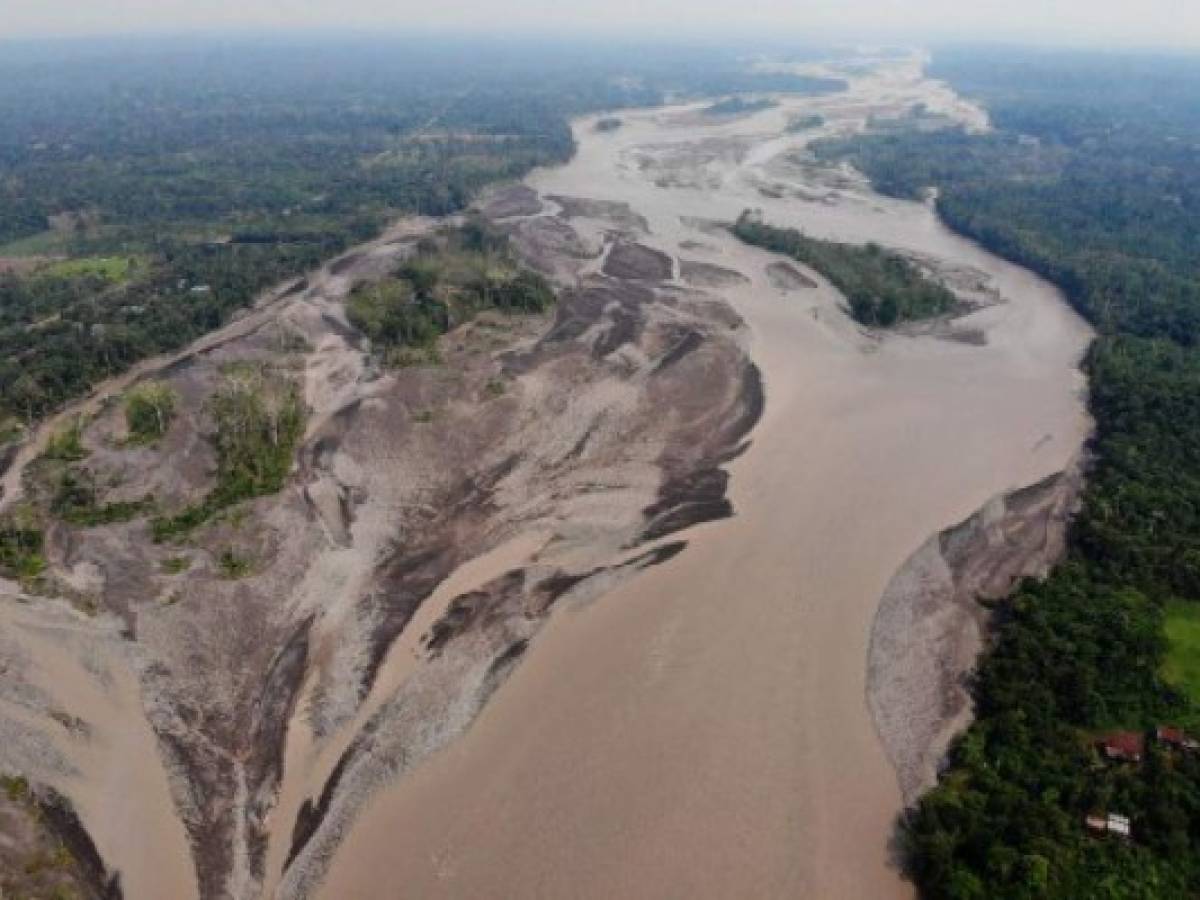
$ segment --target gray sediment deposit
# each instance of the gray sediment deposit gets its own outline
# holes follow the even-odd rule
[[[931,537],[894,575],[882,597],[872,628],[868,665],[867,699],[883,746],[896,770],[905,802],[910,804],[935,783],[938,770],[953,739],[968,725],[973,711],[968,680],[983,645],[991,614],[982,601],[1005,599],[1022,578],[1043,578],[1065,553],[1067,528],[1081,488],[1082,476],[1078,463],[1031,486],[995,497],[966,520]]]
[[[773,286],[782,291],[787,292],[815,289],[818,285],[813,278],[801,271],[795,266],[785,262],[774,262],[767,267],[768,275]]]
[[[504,190],[491,192],[480,206],[482,213],[492,219],[499,219],[538,215],[543,209],[543,204],[537,193],[526,185],[510,185]]]
[[[554,272],[560,300],[550,316],[509,316],[487,311],[441,338],[438,362],[385,370],[346,318],[345,300],[353,286],[386,277],[439,222],[410,219],[300,281],[266,295],[256,309],[180,354],[147,363],[41,429],[5,476],[15,488],[6,499],[42,503],[52,488],[35,451],[40,439],[80,415],[87,476],[105,487],[105,502],[136,500],[149,492],[161,509],[180,510],[212,489],[216,464],[210,397],[226,379],[251,371],[301,391],[309,417],[288,484],[277,494],[247,501],[174,543],[154,541],[146,516],[90,528],[57,521],[47,532],[43,600],[25,598],[11,585],[0,643],[0,771],[19,772],[81,801],[80,822],[96,839],[96,857],[120,873],[132,896],[301,897],[312,889],[360,808],[374,793],[468,728],[560,602],[581,603],[680,553],[686,544],[665,539],[684,528],[731,514],[722,467],[739,452],[762,411],[761,382],[742,345],[744,326],[719,296],[670,284],[674,258],[611,234],[614,205],[584,202],[551,212],[521,185],[491,193],[482,201],[525,260]],[[151,445],[126,442],[121,391],[145,378],[164,383],[180,398],[168,435]],[[109,815],[106,782],[149,777],[129,820]],[[90,748],[124,729],[140,741],[98,769]],[[127,835],[153,826],[165,837],[154,858],[128,844]],[[122,672],[121,715],[88,701],[92,693],[111,691],[115,672]],[[454,574],[482,558],[496,565],[447,595]],[[597,243],[609,250],[605,274],[590,249]]]
[[[747,283],[747,278],[739,272],[716,264],[684,260],[680,264],[680,279],[691,286],[706,288],[721,288],[739,285]]]
[[[673,275],[672,259],[666,254],[640,243],[619,240],[613,244],[608,253],[603,268],[603,273],[615,278],[643,281],[665,281],[671,279]]]
[[[131,898],[371,897],[399,889],[412,896],[728,897],[733,896],[906,897],[911,891],[888,861],[887,842],[904,799],[867,705],[868,644],[881,594],[916,546],[996,495],[1063,470],[1089,433],[1077,364],[1090,333],[1049,284],[949,233],[926,206],[878,197],[853,173],[785,162],[826,129],[788,134],[791,117],[819,113],[832,129],[855,130],[873,114],[918,103],[972,125],[980,112],[922,74],[919,58],[867,64],[842,95],[780,98],[778,106],[731,121],[697,121],[695,107],[622,112],[622,129],[597,134],[592,116],[575,122],[576,158],[480,198],[480,213],[506,232],[521,260],[552,278],[560,301],[548,316],[482,315],[441,338],[437,362],[386,369],[348,320],[344,301],[355,285],[384,277],[440,222],[412,218],[320,270],[265,294],[251,311],[177,355],[145,362],[36,431],[4,472],[2,506],[38,498],[37,458],[56,429],[82,415],[86,465],[120,499],[148,491],[174,511],[214,484],[210,393],[223,377],[253,367],[298,385],[308,422],[284,490],[240,505],[176,546],[154,543],[145,518],[86,529],[59,522],[49,533],[42,595],[0,584],[0,772],[21,772],[69,797],[101,860]],[[738,244],[726,227],[745,207],[824,239],[878,243],[925,258],[997,300],[965,311],[954,327],[981,340],[942,340],[937,333],[866,333],[843,314],[845,298],[798,265],[782,301],[777,256]],[[1003,500],[1003,514],[928,551],[932,584],[1000,584],[1051,546],[1050,501],[1039,490]],[[168,383],[182,398],[170,434],[149,447],[125,442],[121,394],[148,377]],[[970,610],[937,594],[949,623],[896,606],[938,639],[968,633]],[[1013,533],[992,567],[972,564],[976,547]],[[799,203],[792,193],[825,190],[823,178],[841,185],[827,203]],[[917,648],[900,645],[897,658],[930,667]],[[758,192],[765,182],[790,186],[776,198]]]

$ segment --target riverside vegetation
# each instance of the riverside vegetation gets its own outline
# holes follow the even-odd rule
[[[282,488],[291,469],[296,446],[303,434],[306,412],[299,388],[293,380],[267,366],[243,366],[232,369],[210,399],[210,411],[216,426],[214,440],[217,453],[217,484],[203,499],[174,514],[156,517],[152,525],[154,540],[159,542],[184,536],[222,511],[242,501],[274,493]]]
[[[1027,584],[997,610],[993,639],[975,675],[976,721],[956,744],[940,783],[907,818],[904,830],[913,874],[925,895],[938,898],[1035,897],[1183,898],[1200,892],[1200,757],[1150,741],[1142,764],[1103,762],[1093,744],[1109,728],[1145,732],[1169,722],[1200,730],[1194,623],[1200,599],[1200,175],[1200,67],[1193,60],[1075,53],[940,53],[932,72],[987,103],[996,127],[991,133],[895,131],[817,144],[819,156],[852,160],[886,193],[915,198],[936,186],[938,211],[952,227],[1057,283],[1099,334],[1085,361],[1096,428],[1093,462],[1067,559],[1044,583]],[[1091,838],[1082,824],[1085,814],[1108,812],[1131,817],[1132,840]]]
[[[949,289],[923,275],[915,265],[903,256],[874,244],[860,246],[814,239],[795,229],[774,227],[764,223],[757,213],[744,211],[733,226],[733,234],[746,243],[789,256],[815,270],[828,279],[848,300],[852,316],[864,325],[888,327],[902,321],[925,318],[946,313],[956,308],[957,299]]]
[[[374,349],[387,365],[401,365],[429,358],[434,352],[437,337],[486,308],[510,312],[540,313],[554,302],[554,291],[542,276],[518,265],[505,236],[474,218],[461,227],[421,241],[413,258],[404,263],[392,277],[376,283],[358,286],[351,294],[347,306],[349,321],[371,339]]]

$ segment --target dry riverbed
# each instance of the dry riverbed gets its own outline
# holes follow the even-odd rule
[[[119,872],[127,897],[652,897],[905,896],[909,891],[888,857],[895,816],[927,777],[965,708],[959,683],[980,628],[969,593],[1039,569],[1055,554],[1076,476],[1042,481],[1069,467],[1088,431],[1076,365],[1089,333],[1048,284],[945,231],[927,207],[879,198],[853,173],[823,169],[805,157],[805,142],[917,104],[982,126],[981,115],[905,61],[852,77],[848,93],[795,99],[734,121],[694,115],[698,107],[623,112],[616,132],[576,122],[577,158],[482,199],[480,208],[561,291],[550,317],[484,316],[444,337],[438,364],[382,370],[346,319],[344,301],[353,284],[382,277],[437,223],[410,221],[298,283],[282,286],[248,315],[175,357],[149,362],[80,405],[89,464],[115,492],[181,505],[209,488],[213,463],[205,398],[230,366],[263,365],[301,385],[310,415],[295,469],[284,492],[246,504],[177,547],[152,543],[145,520],[88,529],[58,526],[49,535],[51,597],[0,597],[0,766],[69,797],[107,872]],[[973,310],[930,327],[884,336],[852,324],[838,294],[812,272],[738,243],[720,227],[747,207],[823,238],[878,242],[911,254],[957,289]],[[124,443],[119,395],[139,378],[167,380],[185,401],[168,437],[148,448]],[[37,434],[5,474],[3,504],[20,502],[26,468],[44,446],[50,427]],[[802,135],[785,133],[791,117],[815,112],[827,123]],[[232,547],[250,566],[231,578],[220,559]]]

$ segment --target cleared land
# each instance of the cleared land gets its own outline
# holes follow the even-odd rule
[[[1163,672],[1165,679],[1182,691],[1196,704],[1200,707],[1200,608],[1196,603],[1188,601],[1173,601],[1167,605],[1165,612],[1165,631],[1169,644],[1169,650]],[[1194,729],[1200,726],[1200,721],[1193,721],[1187,725]]]

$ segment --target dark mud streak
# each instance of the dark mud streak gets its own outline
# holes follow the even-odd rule
[[[675,541],[657,547],[634,559],[629,563],[638,569],[643,570],[667,562],[682,553],[688,545],[686,541]]]
[[[310,799],[306,799],[299,810],[293,828],[291,845],[281,871],[286,871],[314,835],[327,814],[340,781],[359,748],[359,739],[356,739],[342,754],[322,788],[321,793],[316,804]]]
[[[543,593],[548,603],[552,604],[579,584],[586,580],[593,573],[579,574],[571,574],[564,572],[559,572],[542,580],[538,585],[538,590]]]
[[[529,641],[525,639],[519,639],[511,645],[493,661],[484,679],[484,683],[480,692],[480,702],[481,706],[485,704],[504,682],[520,662],[529,646]]]
[[[568,343],[576,340],[608,315],[619,309],[626,317],[635,316],[639,319],[638,308],[654,301],[654,293],[645,287],[617,282],[596,280],[582,287],[563,291],[558,306],[554,325],[530,354],[526,354],[526,365],[531,367],[538,358],[538,352],[554,345]],[[630,339],[635,335],[632,331],[625,340]]]
[[[405,629],[420,606],[436,588],[461,562],[460,553],[455,550],[449,539],[443,539],[435,546],[424,546],[417,550],[403,555],[389,563],[381,584],[374,595],[367,595],[360,601],[364,615],[382,607],[382,614],[375,626],[370,638],[370,652],[359,689],[359,697],[365,697],[369,693],[393,643]]]
[[[357,398],[338,409],[312,438],[300,450],[298,454],[300,477],[301,482],[312,479],[317,473],[331,470],[335,456],[342,444],[342,436],[350,433],[362,409],[362,399]]]
[[[745,439],[760,420],[765,407],[765,393],[760,372],[756,365],[747,363],[743,371],[740,401],[741,411],[722,436],[724,447],[713,455],[702,466],[669,476],[660,487],[658,500],[643,510],[646,525],[634,546],[673,534],[698,524],[730,518],[735,512],[726,495],[730,475],[720,467],[740,455],[749,445]]]
[[[252,721],[246,765],[248,785],[252,798],[247,810],[251,843],[250,863],[256,875],[262,877],[269,832],[264,824],[283,773],[283,756],[288,725],[292,718],[306,671],[309,647],[309,638],[314,617],[310,616],[298,625],[270,665],[263,689],[252,712]]]
[[[596,576],[625,568],[644,569],[672,558],[686,548],[686,542],[678,541],[651,550],[619,565],[599,567],[583,573],[556,572],[540,580],[530,589],[527,584],[528,570],[523,568],[511,570],[480,589],[468,592],[454,598],[441,618],[431,627],[424,646],[431,655],[439,653],[453,640],[474,630],[486,629],[498,619],[490,613],[512,599],[530,593],[532,602],[526,605],[526,614],[532,618],[544,618],[559,599],[579,585]]]
[[[426,647],[432,653],[440,653],[455,639],[477,630],[484,630],[502,618],[504,605],[520,598],[526,592],[528,569],[513,569],[478,590],[465,593],[454,599],[447,611],[431,628]],[[317,833],[331,808],[341,781],[358,761],[376,752],[375,735],[384,714],[382,710],[371,717],[338,760],[315,803],[310,799],[304,802],[294,823],[290,849],[283,867],[285,873]],[[526,610],[531,618],[544,619],[556,601],[587,580],[598,575],[622,569],[644,570],[672,559],[686,548],[687,542],[677,541],[652,549],[619,565],[601,567],[582,574],[558,572],[538,582],[533,591],[541,600]],[[490,663],[478,699],[481,709],[514,670],[529,649],[529,638],[520,638],[508,644]]]
[[[736,270],[709,263],[684,260],[680,262],[680,279],[690,285],[700,288],[713,288],[718,289],[729,286],[750,284],[750,279]]]
[[[659,374],[701,347],[704,342],[704,338],[698,331],[689,328],[685,330],[681,338],[659,361],[653,370],[652,374]]]
[[[337,317],[324,311],[321,315],[321,322],[332,333],[341,338],[352,348],[358,350],[363,349],[366,340],[363,334],[347,324]]]
[[[92,839],[76,813],[70,801],[53,789],[42,787],[33,792],[40,819],[60,841],[80,867],[95,896],[104,900],[124,900],[119,873],[109,873]]]
[[[732,456],[727,454],[722,457],[722,461],[727,461],[741,454],[746,447],[742,442],[760,421],[765,410],[766,394],[761,372],[757,365],[746,363],[742,375],[743,384],[741,397],[742,411],[739,417],[729,425],[726,437],[727,444],[738,445],[736,450],[731,450]]]
[[[593,346],[593,354],[598,360],[606,357],[624,345],[637,342],[640,337],[644,323],[643,317],[623,307],[619,307],[610,312],[611,324],[605,333],[598,338]]]
[[[301,278],[285,292],[281,295],[281,299],[293,297],[305,291],[309,288],[310,284],[308,278]]]
[[[185,824],[195,866],[200,897],[219,897],[225,895],[225,879],[232,867],[232,849],[229,838],[235,822],[229,805],[202,803],[198,811],[199,817],[186,819]],[[184,735],[156,729],[160,745],[176,767],[187,773],[192,794],[198,798],[236,797],[237,790],[232,762],[224,753],[216,751],[212,739],[205,739],[189,744]],[[180,706],[175,713],[193,729],[203,731],[204,724],[195,710]]]
[[[732,504],[725,496],[729,478],[728,473],[719,468],[709,468],[690,472],[680,477],[668,479],[660,488],[658,501],[643,510],[648,523],[637,540],[639,544],[666,536],[697,524],[728,518],[734,514]]]
[[[441,652],[450,641],[477,625],[485,625],[490,607],[520,594],[524,587],[525,573],[522,568],[505,574],[480,590],[469,592],[454,599],[445,614],[431,627],[426,648],[433,656]],[[331,807],[340,782],[355,762],[374,751],[374,738],[383,710],[371,717],[341,756],[326,782],[316,803],[306,799],[299,812],[293,830],[291,846],[284,867],[284,872],[302,852],[319,829]],[[422,552],[415,557],[408,557],[400,573],[392,573],[402,579],[418,575],[424,595],[412,605],[404,626],[419,606],[453,570],[453,565],[443,575],[435,577],[428,574],[446,555],[435,550]],[[492,663],[488,673],[488,695],[498,686],[500,678],[516,663],[524,649],[514,652],[514,644]],[[372,661],[372,684],[388,650],[401,631],[397,631],[386,644],[376,643],[375,649],[382,652],[379,659]],[[508,665],[497,665],[506,656]]]
[[[476,590],[461,595],[453,600],[441,618],[431,626],[426,643],[426,650],[432,654],[438,654],[450,640],[470,629],[487,611],[490,599],[497,593],[503,599],[521,591],[525,583],[524,569],[516,569],[507,573],[491,583],[490,590]]]
[[[17,455],[21,445],[20,443],[13,443],[0,450],[0,477],[7,473],[8,470],[13,463]],[[0,487],[0,497],[3,497],[3,489]]]
[[[595,425],[589,427],[562,460],[566,462],[580,458],[583,454],[588,444],[595,433]]]
[[[606,258],[603,267],[604,274],[614,278],[626,280],[653,281],[669,281],[673,275],[673,262],[671,257],[657,250],[642,244],[623,241],[618,241],[611,249]]]
[[[365,254],[361,253],[352,253],[333,262],[329,268],[330,273],[336,276],[340,276],[351,270],[359,262],[363,259]]]
[[[468,477],[436,506],[441,511],[436,521],[425,524],[416,547],[399,553],[385,565],[375,591],[361,599],[366,616],[377,611],[382,613],[370,637],[370,652],[360,688],[360,697],[368,694],[391,647],[420,607],[444,579],[466,560],[467,550],[460,545],[457,535],[461,530],[469,531],[494,512],[493,495],[495,488],[521,461],[515,453],[478,476]]]

